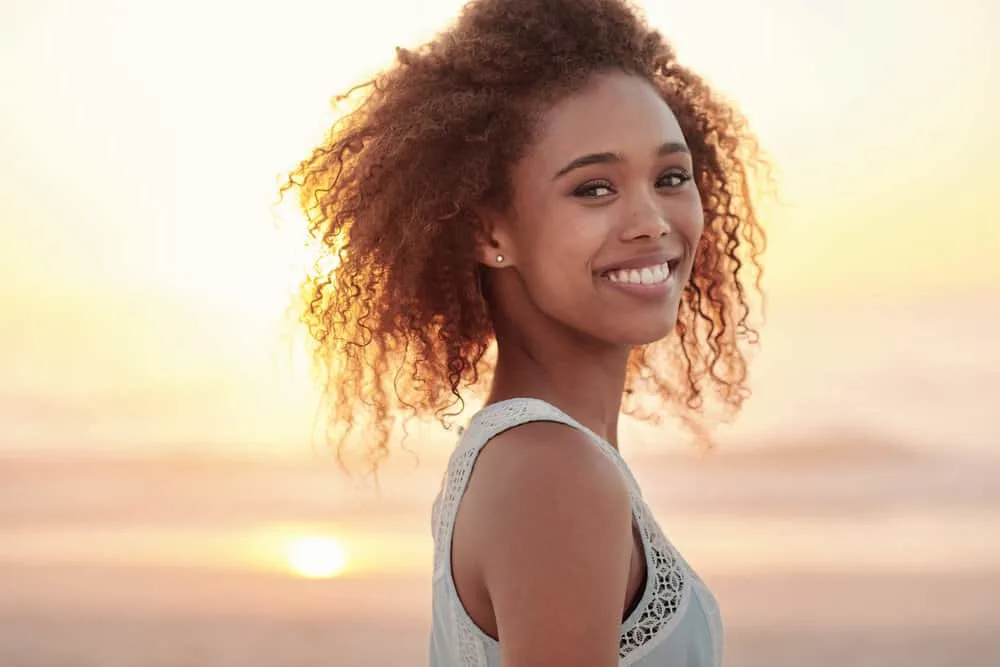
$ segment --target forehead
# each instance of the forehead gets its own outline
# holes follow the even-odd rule
[[[627,155],[635,154],[650,158],[657,147],[668,142],[684,142],[683,133],[673,112],[652,85],[643,78],[622,73],[608,73],[593,76],[584,88],[561,99],[540,116],[534,143],[526,156],[539,166],[559,168],[568,161],[586,153],[610,151]]]

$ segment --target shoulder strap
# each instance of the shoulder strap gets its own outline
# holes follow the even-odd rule
[[[607,456],[614,462],[625,476],[631,492],[637,497],[641,497],[638,483],[627,464],[617,449],[602,437],[557,407],[541,399],[529,398],[520,398],[509,401],[517,404],[508,408],[503,401],[489,407],[495,407],[500,411],[512,410],[518,413],[523,410],[530,416],[520,423],[531,421],[553,421],[566,424],[580,430],[591,438],[601,450]]]
[[[463,440],[462,446],[482,447],[494,437],[516,426],[532,422],[543,421],[562,423],[577,429],[587,431],[581,424],[548,402],[532,398],[514,398],[486,406],[472,417]]]

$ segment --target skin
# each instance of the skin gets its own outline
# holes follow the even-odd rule
[[[675,326],[683,286],[688,282],[704,223],[700,197],[693,181],[691,159],[675,116],[650,84],[639,77],[610,72],[594,75],[585,87],[548,108],[540,119],[535,140],[513,171],[513,212],[491,216],[478,251],[480,261],[491,269],[492,301],[499,355],[489,402],[530,395],[554,403],[617,447],[617,426],[630,348],[662,339]],[[569,666],[612,667],[616,664],[620,623],[645,582],[644,553],[633,528],[627,486],[617,467],[583,434],[560,424],[530,423],[500,434],[481,452],[459,511],[453,539],[453,573],[462,603],[478,626],[500,640],[503,667]],[[670,288],[640,294],[612,286],[601,271],[657,252],[677,257]],[[604,156],[572,169],[566,167],[591,154]]]
[[[700,197],[693,179],[691,157],[677,119],[653,87],[643,79],[621,73],[604,73],[594,76],[584,89],[556,103],[541,117],[535,141],[513,171],[513,213],[489,219],[489,235],[479,248],[480,260],[492,270],[493,312],[498,344],[498,362],[489,402],[525,395],[545,399],[565,410],[611,443],[617,444],[617,423],[630,348],[664,338],[675,325],[683,286],[688,282],[704,222]],[[617,290],[596,271],[658,251],[682,255],[671,290],[662,298],[645,299]],[[613,153],[620,159],[583,166],[553,178],[582,156]],[[671,152],[660,154],[663,146],[671,147]]]

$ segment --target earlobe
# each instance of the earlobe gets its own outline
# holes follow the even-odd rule
[[[487,244],[481,244],[477,245],[477,260],[484,265],[495,268],[509,266],[511,263],[510,257],[500,249],[500,244],[495,242]]]
[[[504,266],[509,264],[509,258],[505,252],[501,249],[501,244],[495,239],[487,239],[476,243],[476,255],[477,259],[480,263],[491,267]]]
[[[487,219],[479,233],[476,244],[476,253],[477,259],[480,263],[493,268],[511,265],[511,257],[508,248],[510,244],[505,242],[501,228],[493,220]]]

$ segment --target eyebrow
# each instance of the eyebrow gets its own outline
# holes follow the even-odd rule
[[[584,155],[571,161],[554,175],[553,180],[557,180],[573,170],[596,164],[620,163],[625,161],[624,156],[618,153],[608,152],[602,152]],[[656,155],[660,157],[677,153],[683,153],[690,154],[690,149],[683,142],[666,142],[656,149]]]

